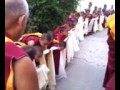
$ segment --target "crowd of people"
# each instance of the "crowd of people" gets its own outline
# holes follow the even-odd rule
[[[66,68],[68,63],[69,64],[72,59],[73,61],[74,53],[78,51],[79,51],[80,47],[79,46],[80,42],[84,40],[86,35],[88,35],[95,32],[105,30],[106,26],[105,24],[109,17],[115,13],[113,6],[110,10],[106,10],[107,5],[104,5],[103,11],[102,9],[95,6],[94,11],[91,12],[90,7],[91,9],[92,3],[89,3],[89,9],[85,9],[85,11],[83,11],[72,13],[67,17],[65,22],[61,25],[57,27],[54,31],[50,31],[46,33],[42,33],[38,32],[34,33],[22,34],[24,32],[26,25],[27,20],[29,13],[28,5],[26,1],[27,0],[5,0],[5,78],[6,90],[39,90],[44,87],[39,86],[43,83],[37,79],[41,79],[37,71],[43,64],[39,62],[44,55],[44,51],[46,50],[50,50],[49,51],[48,55],[51,51],[51,48],[55,48],[56,46],[56,49],[52,52],[55,70],[56,79],[60,79],[61,78],[66,77],[65,66]],[[50,70],[50,69],[47,64],[45,65],[44,63],[43,71],[47,70],[46,74],[47,76]]]

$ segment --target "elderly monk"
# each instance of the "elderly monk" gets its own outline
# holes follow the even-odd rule
[[[108,58],[108,62],[106,72],[103,86],[105,87],[105,90],[115,90],[115,14],[113,14],[107,22],[107,25],[105,25],[109,28],[108,35],[109,36],[107,42],[109,46]]]
[[[20,38],[24,31],[26,27],[27,20],[29,12],[28,5],[26,1],[27,0],[5,0],[5,90],[39,90],[37,75],[37,74],[32,62],[25,52],[20,48],[15,45],[14,42],[15,41],[16,41]]]

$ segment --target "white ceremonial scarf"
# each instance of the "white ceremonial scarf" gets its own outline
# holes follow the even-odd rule
[[[99,22],[100,31],[103,30],[103,26],[102,25],[104,21],[104,18],[103,13],[100,17],[100,24]]]
[[[84,34],[86,34],[87,36],[88,32],[88,20],[90,19],[86,18],[84,24],[85,24],[84,29]]]
[[[36,68],[38,79],[39,84],[39,88],[40,90],[45,86],[48,84],[48,79],[49,81],[48,76],[48,74],[49,70],[45,64],[41,65],[40,66]]]
[[[65,49],[60,51],[60,57],[59,70],[59,75],[56,75],[56,79],[60,79],[65,78],[67,77],[65,68],[66,64],[66,58],[67,60],[66,55],[66,47]]]
[[[97,23],[98,17],[97,17],[93,19],[95,20],[94,23],[93,32],[99,31],[98,30],[98,21]]]
[[[83,17],[80,16],[78,20],[78,22],[76,26],[76,28],[78,31],[76,35],[78,40],[80,41],[84,40],[84,32],[83,28],[84,22],[83,21]]]
[[[76,28],[74,28],[69,31],[70,35],[72,37],[72,41],[74,50],[74,52],[80,51],[78,50],[80,49],[76,38],[75,33],[73,30],[74,29]]]
[[[68,38],[67,42],[66,40],[66,45],[67,57],[67,63],[71,63],[69,62],[73,59],[74,55],[74,48],[71,35],[69,35]]]
[[[88,26],[88,32],[91,32],[92,30],[92,29],[94,23],[94,19],[91,19],[91,20]]]

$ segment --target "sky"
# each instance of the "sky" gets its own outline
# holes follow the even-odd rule
[[[91,2],[93,3],[93,9],[94,7],[94,6],[103,7],[105,3],[106,5],[107,3],[108,9],[112,6],[110,5],[114,5],[115,7],[115,0],[81,0],[81,4],[80,2],[81,6],[81,11],[88,7],[88,3]],[[77,8],[78,12],[80,10],[80,6],[78,6]]]

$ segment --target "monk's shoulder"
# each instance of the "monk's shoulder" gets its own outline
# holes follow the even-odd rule
[[[20,48],[16,45],[14,43],[8,42],[6,43],[5,44],[5,54],[15,58],[18,59],[23,58],[21,57],[27,56],[27,53]]]

